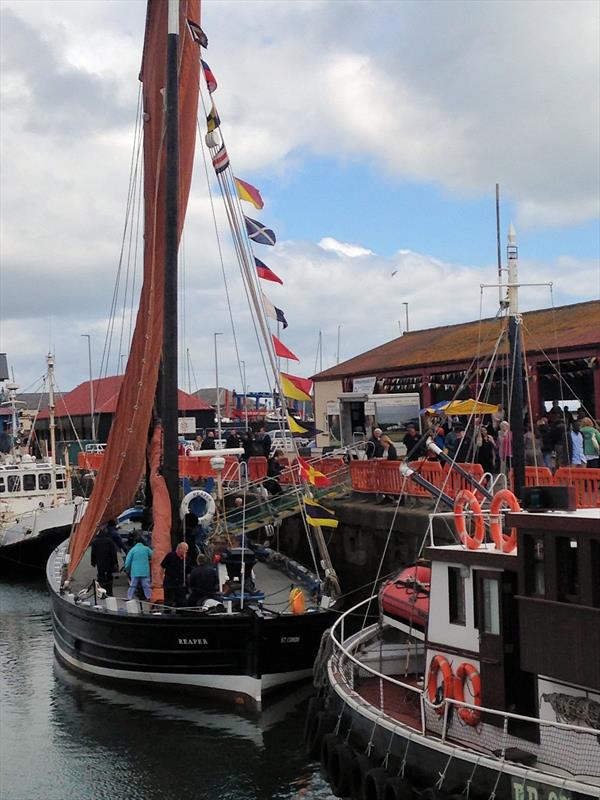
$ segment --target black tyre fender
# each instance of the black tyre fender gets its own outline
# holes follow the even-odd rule
[[[394,777],[388,779],[384,785],[383,796],[383,800],[413,800],[414,796],[413,790],[408,781],[402,777]]]
[[[355,756],[354,752],[350,746],[343,741],[336,746],[331,754],[329,769],[329,783],[333,794],[337,797],[343,798],[350,796],[352,770]]]
[[[341,739],[336,733],[326,733],[322,739],[320,751],[320,763],[322,775],[326,782],[330,782],[330,771],[332,754],[336,746],[341,743]]]
[[[377,767],[372,769],[365,774],[363,785],[363,796],[364,800],[383,800],[384,787],[390,776],[386,769],[382,767]]]
[[[317,713],[322,707],[322,700],[317,696],[312,696],[308,702],[305,718],[305,721],[303,735],[303,742],[306,744],[312,722]]]
[[[350,780],[350,795],[353,800],[363,800],[363,784],[365,775],[375,766],[372,761],[366,754],[358,754],[353,762]]]
[[[429,787],[422,792],[420,796],[420,800],[448,800],[448,794],[444,791],[435,787]]]
[[[305,747],[306,754],[312,759],[320,757],[321,746],[324,735],[333,731],[337,721],[336,715],[330,712],[319,710],[314,717],[309,730]]]

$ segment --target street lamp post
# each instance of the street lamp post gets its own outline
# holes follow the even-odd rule
[[[92,439],[95,443],[96,439],[95,418],[94,395],[92,372],[91,347],[91,334],[81,334],[82,338],[87,338],[88,344],[88,356],[89,372],[90,394],[91,429]]]
[[[408,302],[404,302],[401,304],[405,306],[406,322],[406,332],[409,332],[409,315],[408,308],[409,304]]]
[[[216,390],[216,401],[217,419],[218,439],[221,440],[222,436],[221,418],[220,399],[220,390],[219,383],[218,362],[217,337],[224,334],[218,332],[213,333],[214,339],[214,346],[215,368]]]

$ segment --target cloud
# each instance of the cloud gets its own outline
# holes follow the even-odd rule
[[[324,251],[337,252],[349,257],[355,257],[373,255],[373,251],[358,245],[340,242],[332,237],[324,237],[318,244]]]

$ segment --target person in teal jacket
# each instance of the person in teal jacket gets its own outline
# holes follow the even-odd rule
[[[128,573],[130,577],[130,583],[127,594],[128,600],[133,598],[138,587],[141,583],[146,600],[150,600],[152,593],[150,576],[151,572],[150,561],[152,557],[153,553],[152,549],[144,544],[142,540],[138,538],[135,544],[128,553],[125,560],[125,569]]]

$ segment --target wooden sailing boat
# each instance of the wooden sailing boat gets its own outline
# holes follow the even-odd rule
[[[166,614],[156,590],[152,605],[116,597],[103,598],[86,590],[90,570],[82,559],[98,528],[129,505],[146,469],[152,505],[153,578],[159,578],[161,557],[181,540],[177,421],[177,254],[190,187],[196,133],[200,64],[199,47],[191,32],[200,22],[200,0],[149,0],[141,76],[143,88],[145,212],[144,281],[128,364],[102,466],[84,518],[67,545],[57,549],[48,562],[48,581],[51,592],[56,653],[68,666],[93,675],[156,684],[183,685],[244,696],[260,706],[265,691],[310,675],[323,631],[333,623],[333,600],[321,578],[271,550],[252,551],[243,545],[228,557],[242,576],[254,570],[257,591],[244,590],[228,598],[216,613],[196,608]],[[300,590],[307,604],[304,613],[293,613],[288,597],[291,587]]]

